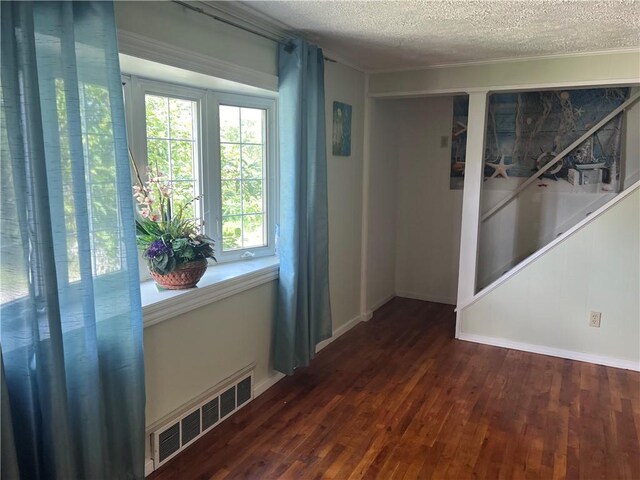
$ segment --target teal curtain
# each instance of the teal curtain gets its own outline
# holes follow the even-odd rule
[[[130,178],[113,5],[109,2],[1,2],[1,76],[0,339],[2,362],[2,478],[110,479],[144,478],[144,384],[141,311]]]
[[[328,271],[328,226],[324,75],[324,57],[321,49],[299,39],[279,47],[279,137],[280,159],[280,233],[279,250],[280,254],[279,297],[274,336],[274,368],[286,374],[292,374],[296,367],[306,366],[314,356],[316,344],[332,335]]]

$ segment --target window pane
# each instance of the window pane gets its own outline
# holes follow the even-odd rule
[[[243,168],[242,178],[249,179],[263,179],[263,147],[260,145],[242,145],[242,170]]]
[[[80,280],[80,273],[79,250],[77,241],[77,237],[74,235],[69,235],[67,238],[67,253],[68,275],[68,282],[75,282]]]
[[[169,170],[169,140],[150,140],[147,141],[147,150],[149,169],[154,175],[165,172],[168,176]]]
[[[92,228],[96,230],[107,230],[109,229],[116,230],[118,226],[118,211],[117,206],[114,200],[117,198],[116,189],[114,183],[104,183],[100,184],[93,184],[91,187],[91,210],[92,216],[91,218]]]
[[[227,144],[223,144],[221,147],[221,177],[225,179],[237,179],[241,178],[240,165],[240,149],[239,145]]]
[[[242,143],[254,143],[261,144],[263,143],[262,136],[264,122],[263,121],[264,110],[260,109],[242,108],[240,113],[241,117],[241,139]]]
[[[105,87],[96,85],[84,84],[83,91],[84,102],[83,109],[83,114],[85,118],[86,126],[86,133],[90,135],[97,134],[104,134],[104,132],[110,132],[111,126],[111,113],[109,95],[108,91]]]
[[[119,241],[117,235],[114,235],[112,231],[97,231],[93,233],[94,271],[99,275],[119,270],[120,268],[120,262]]]
[[[260,246],[264,245],[264,215],[245,215],[243,218],[243,246],[244,248]]]
[[[193,101],[171,98],[169,101],[170,123],[170,137],[176,139],[193,139],[193,122],[194,116]]]
[[[190,180],[194,178],[193,169],[193,143],[189,141],[171,141],[171,149],[172,173],[171,178],[174,180]]]
[[[183,214],[183,218],[195,218],[195,206],[193,200],[196,195],[193,182],[181,182],[172,182],[172,207],[174,214],[178,214],[182,210]]]
[[[90,169],[91,176],[93,181],[109,181],[115,177],[115,162],[114,143],[111,136],[103,135],[90,135],[88,139],[88,145],[91,162]]]
[[[171,201],[172,211],[174,215],[182,212],[183,217],[200,221],[200,201],[193,201],[199,194],[198,170],[197,115],[197,101],[157,95],[146,95],[147,149],[147,156],[149,171],[152,176],[162,176],[171,182]]]
[[[242,208],[243,212],[241,213],[263,213],[263,182],[260,180],[248,180],[242,182],[243,204]]]
[[[234,215],[242,213],[242,209],[241,182],[236,180],[230,181],[225,180],[221,182],[222,202],[222,211],[223,215]]]
[[[157,137],[166,138],[169,136],[168,127],[168,99],[169,98],[151,95],[145,95],[146,111],[146,119],[147,137]]]
[[[266,206],[265,191],[265,140],[264,136],[266,111],[261,109],[227,106],[220,106],[221,176],[221,201],[223,220],[223,250],[251,248],[265,245]]]
[[[238,107],[224,106],[220,106],[219,110],[220,122],[220,136],[221,142],[229,142],[236,143],[240,142],[240,110]]]
[[[242,216],[230,216],[228,217],[223,217],[222,226],[223,245],[223,249],[228,250],[237,249],[242,247]]]

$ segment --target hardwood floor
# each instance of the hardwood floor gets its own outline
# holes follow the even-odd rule
[[[149,477],[155,480],[244,478],[249,479],[349,479],[353,478],[406,479],[449,478],[528,479],[640,479],[640,373],[453,340],[454,315],[452,306],[398,298],[379,309],[371,321],[360,324],[323,350],[310,366],[283,380]]]

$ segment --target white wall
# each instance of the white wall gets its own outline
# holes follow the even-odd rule
[[[364,139],[364,98],[365,78],[363,73],[337,63],[326,62],[325,67],[325,90],[328,174],[329,242],[329,262],[330,290],[334,331],[349,321],[358,318],[360,314],[360,285],[362,230],[363,147]],[[334,100],[352,105],[352,124],[351,155],[347,157],[332,155],[332,111]]]
[[[277,75],[276,50],[275,42],[252,34],[215,20],[169,1],[119,1],[114,3],[118,30],[135,34],[150,40],[164,43],[201,54],[205,57],[216,59],[271,75]]]
[[[277,303],[277,282],[271,282],[146,328],[144,332],[146,389],[147,396],[146,425],[154,423],[234,373],[252,363],[256,363],[255,378],[256,385],[269,381],[274,373],[270,368],[272,329]],[[326,63],[325,86],[327,121],[328,175],[330,255],[329,266],[333,321],[334,330],[351,326],[351,320],[360,320],[360,290],[364,105],[364,74],[343,65]],[[181,48],[195,50],[211,59],[224,61],[272,75],[276,73],[276,45],[272,42],[225,25],[169,2],[116,2],[117,29],[154,41],[161,41]],[[332,103],[336,100],[353,105],[352,132],[352,153],[350,157],[332,157],[331,152]]]
[[[397,135],[398,162],[396,260],[396,293],[400,296],[454,304],[456,300],[462,200],[462,191],[449,189],[451,136],[453,108],[452,97],[428,97],[393,101],[397,106],[394,120],[398,122]],[[446,146],[441,146],[441,137],[446,137]]]
[[[588,355],[592,361],[640,367],[640,214],[640,193],[636,190],[609,210],[519,272],[462,312],[461,338],[482,337],[490,343],[514,342]],[[600,329],[587,326],[590,311],[602,312],[602,324]]]
[[[396,112],[396,101],[370,101],[370,133],[368,213],[367,250],[367,310],[373,311],[395,295],[396,244],[397,190],[398,150]]]
[[[373,100],[371,143],[372,174],[369,240],[372,250],[369,256],[369,306],[375,305],[394,293],[400,296],[455,303],[459,252],[462,190],[449,190],[450,141],[452,118],[451,96],[437,96],[405,99]],[[559,182],[564,191],[531,187],[498,213],[481,225],[478,264],[478,289],[482,288],[605,203],[615,195],[583,188],[579,193],[572,190],[567,182]],[[640,102],[627,113],[624,157],[629,165],[626,186],[640,175]],[[517,186],[523,179],[491,179],[483,184],[481,212],[485,212]],[[449,144],[445,149],[440,146],[441,136],[447,136]],[[393,217],[387,209],[395,200],[396,213]],[[390,228],[396,228],[396,238],[392,240],[387,234]],[[389,265],[395,256],[395,271],[392,278]],[[392,185],[392,178],[396,178],[396,187]]]
[[[144,331],[146,390],[146,424],[150,425],[251,363],[256,362],[255,381],[258,385],[271,376],[270,360],[272,327],[277,301],[277,282],[270,282],[257,287],[148,327]]]

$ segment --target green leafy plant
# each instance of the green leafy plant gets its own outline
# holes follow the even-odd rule
[[[154,176],[150,173],[147,181],[143,182],[135,161],[130,153],[130,158],[137,182],[133,187],[133,195],[137,203],[136,234],[138,247],[142,252],[148,267],[152,272],[164,275],[174,271],[178,266],[193,261],[211,258],[215,261],[214,252],[214,241],[201,232],[201,227],[193,219],[185,218],[185,208],[190,204],[200,199],[199,196],[177,206],[173,205],[171,194],[171,184],[158,171]]]

